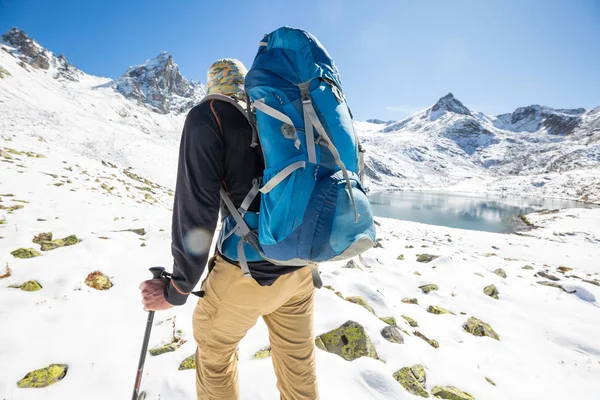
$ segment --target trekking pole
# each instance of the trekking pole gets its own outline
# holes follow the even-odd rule
[[[136,379],[133,393],[132,400],[138,400],[139,394],[139,389],[141,384],[141,380],[150,336],[155,311],[149,311],[143,343],[138,366]],[[153,279],[158,279],[162,277],[167,277],[170,275],[165,272],[165,268],[161,267],[153,267],[149,269],[153,276]]]

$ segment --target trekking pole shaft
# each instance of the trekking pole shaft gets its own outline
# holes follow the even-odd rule
[[[154,315],[155,311],[150,311],[148,314],[148,318],[145,333],[138,366],[137,373],[133,395],[132,400],[137,400],[139,396],[139,389],[141,384],[141,380],[145,363],[145,360],[149,342]]]

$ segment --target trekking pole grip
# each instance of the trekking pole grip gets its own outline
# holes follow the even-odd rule
[[[165,268],[163,267],[152,267],[148,269],[152,274],[153,275],[153,279],[156,279],[162,277],[165,271]]]

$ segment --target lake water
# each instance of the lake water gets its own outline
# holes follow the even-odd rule
[[[523,214],[539,211],[566,208],[586,208],[592,206],[577,202],[564,200],[505,195],[473,195],[452,193],[399,191],[391,192],[374,193],[369,195],[374,215],[384,217],[463,229],[476,230],[500,233],[509,233],[525,227],[519,216]]]

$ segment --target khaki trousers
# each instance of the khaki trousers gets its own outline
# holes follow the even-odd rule
[[[196,362],[198,400],[239,400],[237,361],[237,345],[250,328],[254,326],[259,316],[262,316],[268,328],[274,368],[281,400],[318,400],[313,326],[314,290],[310,266],[279,277],[272,286],[261,286],[253,279],[244,278],[241,269],[217,257],[215,267],[203,283],[204,297],[200,299],[193,315],[194,336],[197,343]]]

